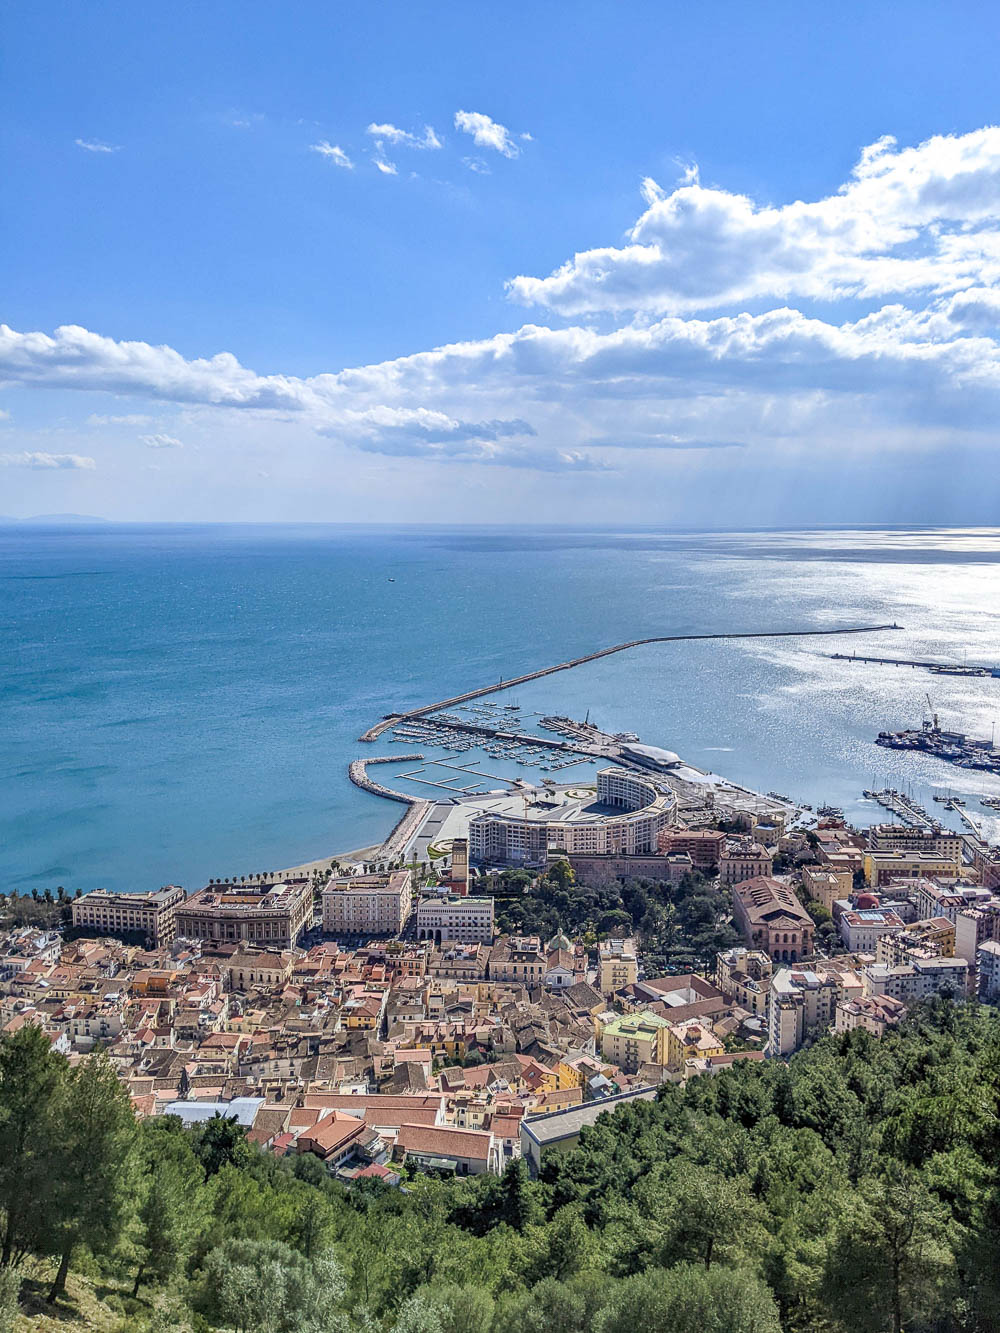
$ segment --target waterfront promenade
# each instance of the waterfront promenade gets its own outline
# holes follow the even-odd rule
[[[640,646],[649,644],[693,641],[814,637],[881,632],[901,628],[895,624],[830,629],[738,632],[653,636],[620,643],[576,658],[473,689],[457,695],[414,709],[387,715],[365,731],[359,738],[360,742],[370,743],[375,741],[385,730],[399,722],[420,717],[485,695],[512,688],[537,679]]]

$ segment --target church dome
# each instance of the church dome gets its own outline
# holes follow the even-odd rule
[[[546,951],[550,953],[559,950],[569,951],[573,948],[571,942],[565,934],[560,929],[546,945]]]

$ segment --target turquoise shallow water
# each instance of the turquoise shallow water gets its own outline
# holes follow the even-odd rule
[[[346,764],[360,752],[391,753],[390,743],[359,747],[355,738],[375,717],[627,639],[648,635],[898,621],[905,629],[867,644],[898,655],[1000,663],[1000,530],[910,530],[725,534],[512,530],[110,526],[97,529],[0,528],[0,886],[141,889],[172,881],[198,887],[210,875],[253,873],[379,840],[400,810],[350,786]],[[877,730],[918,723],[928,689],[944,724],[985,736],[1000,717],[1000,680],[948,680],[921,672],[832,662],[833,641],[651,645],[518,688],[521,708],[592,716],[611,731],[627,729],[752,786],[843,805],[864,823],[880,814],[858,798],[872,780],[912,784],[920,800],[947,786],[972,795],[1000,792],[1000,781],[874,747]],[[851,637],[844,648],[865,651],[866,640]]]

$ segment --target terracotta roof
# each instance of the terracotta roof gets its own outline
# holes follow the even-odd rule
[[[324,1157],[339,1149],[363,1132],[365,1127],[363,1122],[356,1117],[335,1111],[321,1121],[318,1125],[299,1136],[298,1145],[300,1151],[319,1151]]]
[[[471,1158],[483,1161],[488,1160],[491,1135],[480,1131],[406,1124],[402,1124],[397,1135],[397,1145],[408,1152],[451,1158]]]

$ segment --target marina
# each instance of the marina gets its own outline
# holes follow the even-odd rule
[[[877,790],[867,789],[862,793],[865,799],[872,800],[891,812],[904,824],[913,827],[933,828],[937,823],[925,808],[898,790],[891,788]]]
[[[565,661],[504,680],[503,676],[497,681],[427,705],[402,712],[387,714],[358,737],[361,742],[371,743],[396,723],[425,716],[446,709],[562,671],[640,646],[660,643],[763,639],[788,639],[882,632],[901,629],[897,623],[868,626],[859,626],[825,629],[739,632],[653,636],[623,642]]]

